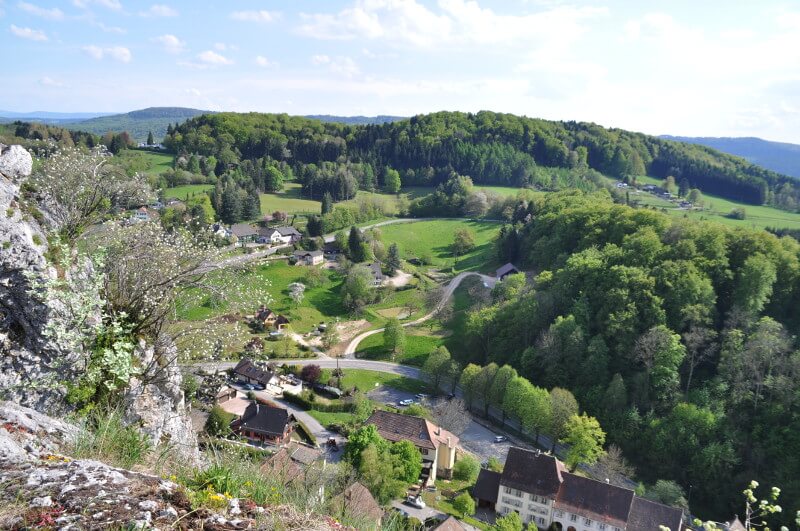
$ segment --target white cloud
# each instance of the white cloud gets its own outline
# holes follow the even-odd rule
[[[171,34],[165,34],[152,39],[152,41],[161,44],[166,52],[173,54],[179,54],[185,50],[185,42],[180,40],[179,38]]]
[[[233,64],[233,61],[220,54],[217,53],[211,50],[207,50],[200,53],[196,57],[202,62],[211,65],[228,65]]]
[[[161,4],[154,4],[148,9],[144,11],[140,11],[138,15],[145,17],[173,17],[178,16],[178,11],[171,7],[167,5]]]
[[[10,31],[16,36],[22,38],[35,41],[48,41],[47,35],[43,31],[39,30],[32,29],[27,27],[19,27],[12,24],[10,27]]]
[[[111,59],[121,62],[126,63],[130,62],[132,58],[132,54],[128,48],[120,46],[102,48],[94,45],[83,46],[83,51],[96,60]]]
[[[264,23],[273,22],[280,15],[276,12],[264,10],[246,10],[244,11],[235,11],[231,13],[230,18],[240,21]]]
[[[48,9],[26,2],[19,2],[17,5],[20,9],[32,15],[51,20],[62,20],[64,17],[64,12],[57,8]]]
[[[117,11],[122,9],[122,3],[118,0],[73,0],[73,4],[77,7],[86,9],[91,5],[96,5],[100,6]]]
[[[41,85],[49,87],[56,87],[56,88],[65,86],[63,82],[54,79],[48,76],[44,76],[38,81]]]
[[[481,8],[475,0],[439,0],[437,10],[431,9],[416,0],[356,0],[352,5],[336,13],[301,14],[303,22],[296,30],[302,35],[314,38],[336,40],[373,39],[425,48],[446,44],[518,45],[522,42],[541,41],[559,42],[565,37],[569,38],[584,31],[584,21],[607,13],[606,8],[558,6],[531,14],[519,15],[501,15],[488,8]]]
[[[222,42],[217,42],[214,44],[214,48],[219,51],[225,51],[229,50],[234,51],[239,49],[238,46]]]
[[[270,60],[266,57],[259,55],[255,57],[255,63],[259,66],[264,68],[269,67],[275,66],[278,64],[275,62]]]
[[[342,75],[349,78],[360,73],[360,69],[356,63],[352,58],[344,56],[331,57],[324,54],[311,56],[311,63],[316,66],[322,66],[327,65],[328,70],[334,73]]]

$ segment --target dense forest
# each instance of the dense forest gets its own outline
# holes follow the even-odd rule
[[[399,171],[404,185],[439,185],[455,173],[471,177],[475,183],[550,189],[560,188],[549,168],[559,168],[571,171],[565,186],[573,187],[577,181],[591,179],[588,172],[593,171],[622,179],[645,174],[663,178],[670,176],[704,192],[751,204],[771,204],[783,208],[795,209],[800,197],[800,189],[792,178],[759,167],[740,158],[724,154],[703,146],[669,141],[646,135],[586,123],[549,121],[488,112],[471,113],[441,112],[383,124],[353,125],[330,123],[286,115],[225,113],[198,116],[169,131],[164,143],[177,152],[216,157],[223,171],[246,160],[269,159],[288,163],[295,169],[312,164],[318,168],[330,163],[329,171],[342,176],[352,176],[346,165],[368,164],[377,178],[373,182],[356,179],[360,187],[383,186],[381,178],[388,167]]]
[[[609,443],[619,445],[645,482],[673,479],[691,493],[692,507],[720,518],[733,514],[737,498],[722,494],[740,491],[752,477],[783,488],[789,508],[800,507],[800,355],[796,335],[800,329],[800,243],[762,231],[727,228],[719,224],[693,222],[613,203],[607,194],[572,191],[534,197],[518,208],[516,224],[502,229],[497,248],[500,259],[537,272],[532,286],[509,300],[490,302],[468,314],[466,341],[457,354],[461,362],[509,364],[537,386],[570,388],[588,413],[600,419]]]

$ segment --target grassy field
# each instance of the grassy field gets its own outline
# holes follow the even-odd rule
[[[492,186],[488,186],[476,185],[475,188],[482,191],[495,194],[500,196],[507,197],[509,196],[512,197],[516,196],[521,190],[526,190],[532,194],[543,194],[544,192],[527,189],[516,187]]]
[[[354,387],[365,393],[381,385],[412,393],[417,393],[426,392],[428,387],[425,382],[407,377],[393,374],[361,369],[345,369],[342,381],[342,389],[350,389]],[[331,369],[323,369],[320,381],[327,382],[331,375]]]
[[[195,185],[186,185],[163,189],[164,197],[167,199],[173,198],[181,200],[186,200],[187,198],[214,188],[214,186],[210,184],[199,184]]]
[[[414,257],[430,259],[431,265],[440,268],[447,268],[454,266],[454,271],[491,271],[497,266],[493,243],[501,226],[497,223],[460,220],[436,220],[387,225],[380,228],[383,242],[387,245],[397,243],[404,258]],[[471,231],[475,237],[475,248],[456,262],[450,248],[456,229],[465,228]]]
[[[299,213],[306,213],[319,214],[321,206],[319,201],[305,199],[300,196],[301,184],[293,182],[288,182],[284,184],[284,190],[279,193],[260,194],[261,206],[261,212],[264,214],[271,213],[275,211],[283,211],[290,214]]]
[[[706,220],[719,222],[730,226],[760,229],[770,227],[800,229],[800,214],[782,210],[769,206],[751,205],[734,201],[717,196],[703,193],[704,209],[688,211],[675,208],[675,204],[647,193],[643,192],[637,194],[631,194],[631,199],[639,200],[642,205],[664,208],[668,214],[691,219]],[[746,219],[740,220],[729,218],[728,214],[735,208],[744,208],[746,212]],[[636,179],[641,184],[648,184],[661,185],[663,181],[650,177],[643,176]]]
[[[346,424],[352,422],[354,418],[353,413],[341,412],[323,412],[315,410],[308,410],[307,413],[327,428],[335,424]]]
[[[307,270],[306,266],[293,266],[284,261],[277,261],[256,265],[242,272],[225,272],[210,276],[208,281],[221,285],[228,285],[229,300],[214,304],[208,297],[202,304],[189,307],[179,307],[178,318],[185,320],[202,320],[230,312],[233,307],[252,314],[263,301],[257,299],[263,290],[273,299],[269,306],[275,312],[284,314],[292,320],[292,328],[298,332],[309,331],[314,324],[346,314],[339,293],[342,278],[336,271],[322,270],[326,281],[323,285],[313,288],[308,288],[300,305],[295,305],[288,293],[288,285],[294,282],[303,282]]]
[[[172,167],[173,159],[173,154],[160,153],[149,151],[128,149],[120,152],[115,158],[119,158],[124,167],[130,168],[140,173],[148,175],[158,175]]]
[[[394,360],[398,363],[421,367],[425,362],[429,354],[444,342],[443,337],[425,334],[418,330],[407,330],[405,352]],[[372,360],[391,360],[391,353],[384,348],[382,332],[368,337],[361,342],[355,357]]]

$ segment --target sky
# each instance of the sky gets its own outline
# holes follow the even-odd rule
[[[586,121],[653,134],[700,136],[753,136],[800,144],[800,1],[742,0],[668,1],[634,0],[403,0],[201,1],[65,0],[60,2],[0,0],[0,49],[3,53],[0,109],[11,111],[122,112],[153,106],[180,106],[220,111],[350,115],[410,115],[445,110],[472,112],[489,110],[549,119]]]

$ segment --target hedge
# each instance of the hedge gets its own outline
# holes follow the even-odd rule
[[[303,432],[304,436],[315,446],[317,446],[317,440],[313,433],[309,429],[302,421],[296,419],[297,430]]]
[[[289,402],[300,406],[307,410],[312,409],[317,411],[334,413],[339,412],[352,412],[354,408],[354,404],[350,402],[331,403],[313,402],[301,395],[284,392],[282,397]]]

